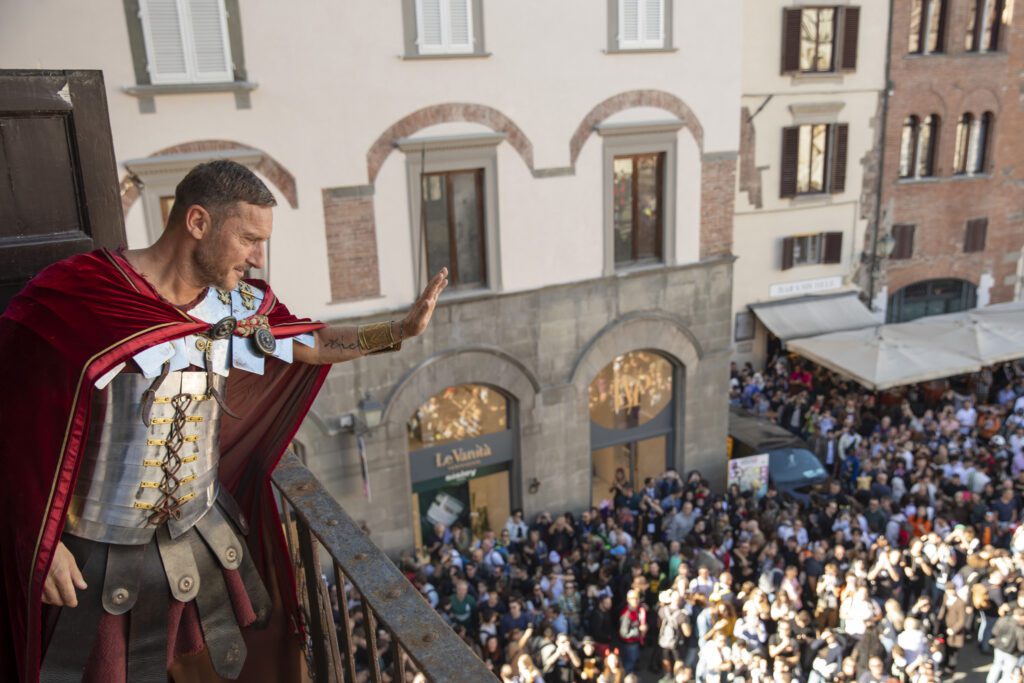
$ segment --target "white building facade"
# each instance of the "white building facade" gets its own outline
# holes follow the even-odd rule
[[[281,3],[231,0],[128,0],[96,4],[51,0],[5,0],[0,28],[0,68],[103,70],[130,247],[146,246],[161,232],[178,181],[195,163],[214,158],[236,159],[264,178],[279,200],[265,277],[293,312],[331,322],[399,317],[433,271],[446,264],[454,275],[429,332],[399,352],[336,367],[297,438],[297,449],[353,516],[366,520],[377,542],[390,551],[413,546],[432,522],[458,519],[482,528],[501,526],[510,508],[576,510],[599,503],[617,467],[635,481],[670,467],[699,470],[724,484],[726,381],[732,330],[732,226],[738,156],[743,10],[741,0],[724,0],[708,7],[676,0],[521,0],[414,0]],[[839,112],[851,121],[851,160],[870,132],[852,126],[871,107],[865,102]],[[368,431],[347,426],[363,404],[383,406],[381,425]],[[859,72],[825,88],[867,88],[875,82]],[[815,226],[853,208],[829,202]],[[784,117],[785,105],[776,100],[757,123]],[[855,203],[859,185],[851,175],[842,199]],[[774,154],[768,133],[758,159]],[[771,87],[799,91],[787,78]],[[754,93],[743,100],[748,109],[760,102]],[[765,191],[766,209],[780,202]]]
[[[760,366],[779,344],[751,307],[772,307],[797,298],[857,291],[851,280],[861,261],[861,247],[877,188],[877,151],[881,124],[889,3],[884,0],[852,2],[811,3],[800,0],[745,0],[744,7],[743,89],[741,155],[734,227],[734,252],[737,258],[733,299],[735,360]]]

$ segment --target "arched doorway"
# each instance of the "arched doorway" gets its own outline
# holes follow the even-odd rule
[[[949,278],[918,282],[904,287],[893,294],[889,299],[887,310],[887,322],[891,323],[906,322],[923,317],[967,310],[976,306],[976,286],[967,281]]]
[[[449,527],[457,521],[473,528],[475,534],[500,529],[509,515],[512,503],[512,472],[518,453],[516,403],[500,391],[485,384],[464,384],[447,388],[432,396],[415,410],[407,422],[409,461],[412,486],[412,513],[416,548],[422,547],[430,537],[434,525],[439,522]]]
[[[592,504],[596,505],[612,496],[610,491],[618,469],[622,469],[628,482],[638,489],[642,487],[644,479],[661,475],[673,460],[676,390],[681,384],[681,368],[660,353],[647,350],[636,350],[617,356],[601,370],[591,382],[589,389],[592,485]]]

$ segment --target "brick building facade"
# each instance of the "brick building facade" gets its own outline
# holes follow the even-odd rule
[[[888,322],[1013,300],[1019,291],[1021,247],[1024,242],[1024,120],[1020,75],[1024,66],[1024,19],[1002,0],[899,0],[894,4],[889,71],[889,88],[883,152],[883,175],[879,207],[872,207],[858,282],[878,310],[885,310]],[[872,275],[871,250],[875,250],[877,268]]]

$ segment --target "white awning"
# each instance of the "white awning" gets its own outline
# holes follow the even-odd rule
[[[774,335],[784,342],[791,340],[847,330],[854,330],[876,326],[879,322],[860,301],[856,290],[828,295],[810,295],[750,305],[751,310]]]
[[[854,380],[870,389],[879,390],[974,372],[994,363],[1024,357],[1024,303],[1014,302],[945,315],[923,318],[907,323],[880,325],[870,328],[828,334],[787,342],[788,349]]]

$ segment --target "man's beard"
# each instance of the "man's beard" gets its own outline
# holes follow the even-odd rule
[[[216,287],[220,289],[231,289],[229,277],[232,271],[229,265],[226,269],[216,257],[215,250],[200,248],[193,252],[193,261],[196,271],[204,285]]]

